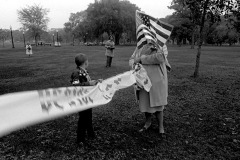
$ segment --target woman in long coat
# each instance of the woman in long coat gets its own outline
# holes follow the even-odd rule
[[[112,59],[114,56],[115,43],[113,42],[113,38],[111,35],[109,39],[106,43],[105,46],[106,49],[105,56],[107,56],[106,67],[111,67]]]
[[[149,92],[145,91],[145,90],[140,88],[139,92],[137,97],[139,98],[138,103],[139,101],[139,107],[141,112],[145,113],[146,120],[143,128],[139,130],[139,132],[143,132],[143,131],[148,129],[151,125],[151,114],[154,113],[158,121],[159,129],[159,133],[161,137],[164,135],[163,116],[163,114],[164,106],[167,105],[168,89],[168,82],[166,66],[168,63],[166,57],[165,55],[164,57],[164,50],[159,48],[158,45],[152,44],[154,43],[149,42],[149,43],[145,45],[141,48],[140,49],[136,48],[134,52],[129,61],[130,66],[132,66],[137,63],[141,63],[142,65],[145,69],[149,78],[150,78],[152,85],[152,86]]]

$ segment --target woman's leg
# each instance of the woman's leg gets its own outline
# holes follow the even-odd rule
[[[159,133],[166,133],[164,132],[163,119],[163,111],[159,111],[155,112],[155,115],[157,119],[159,128]]]
[[[106,65],[106,67],[109,67],[109,56],[107,56]]]
[[[144,128],[148,129],[151,125],[151,113],[149,113],[145,112],[146,121],[145,122]]]
[[[145,112],[145,119],[146,117],[145,123],[143,128],[138,131],[141,132],[142,132],[148,129],[151,125],[151,113],[149,113]]]
[[[112,57],[109,57],[109,67],[111,67],[112,59]]]

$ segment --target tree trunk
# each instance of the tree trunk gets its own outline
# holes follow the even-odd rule
[[[4,43],[5,41],[4,37],[2,40],[3,42],[3,49],[5,47]]]
[[[205,21],[206,9],[208,5],[209,1],[210,0],[206,0],[204,5],[203,12],[201,20],[201,24],[199,34],[200,35],[199,38],[198,50],[197,54],[196,59],[195,71],[193,77],[196,78],[199,76],[199,72],[200,60],[201,52],[201,48],[203,41],[203,30]]]
[[[199,71],[200,60],[201,50],[201,45],[199,45],[197,50],[196,63],[195,67],[194,78],[198,77]]]
[[[115,44],[118,45],[119,45],[120,36],[121,35],[117,34],[115,36]]]
[[[73,40],[72,44],[74,47],[75,36],[73,34]]]
[[[101,37],[102,38],[101,40],[102,42],[102,46],[103,44],[103,40],[104,42],[103,37],[103,33]]]
[[[186,38],[183,38],[183,45],[186,45]]]
[[[191,48],[192,49],[194,49],[194,45],[195,37],[195,33],[193,29],[192,35]]]
[[[177,42],[177,44],[180,48],[181,46],[182,39],[179,39],[178,37]]]
[[[34,38],[35,40],[35,44],[37,48],[37,35],[36,34]]]
[[[12,30],[11,28],[11,36],[12,44],[12,48],[15,48],[14,45],[13,37]]]

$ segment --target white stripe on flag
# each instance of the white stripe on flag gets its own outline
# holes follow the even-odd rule
[[[137,12],[136,15],[136,28],[140,27],[138,26],[141,25],[143,23],[141,19],[138,14]]]
[[[147,25],[142,24],[140,25],[139,25],[136,32],[137,32],[143,28],[147,27],[145,26]]]
[[[163,37],[157,34],[156,36],[158,40],[162,42],[162,43],[166,43],[167,39],[163,38]]]
[[[162,27],[155,22],[150,19],[150,23],[157,29],[167,35],[170,35],[171,33],[172,32]]]
[[[142,31],[138,33],[137,38],[139,38],[143,33],[144,35],[148,34],[152,35],[154,38],[154,34],[153,36],[152,33],[151,34],[148,30],[144,29]]]
[[[145,34],[146,39],[153,40],[155,43],[156,41],[156,39],[151,37],[152,36],[146,35]]]

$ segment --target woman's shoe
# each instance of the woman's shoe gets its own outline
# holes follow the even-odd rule
[[[143,128],[139,130],[140,133],[148,131],[148,130],[150,127],[151,126],[148,127],[144,126]]]
[[[159,133],[159,137],[162,139],[166,139],[166,134],[164,133]]]

